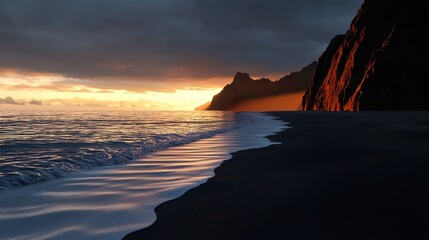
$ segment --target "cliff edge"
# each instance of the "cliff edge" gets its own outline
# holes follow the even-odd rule
[[[350,30],[344,35],[340,35],[334,38],[319,60],[315,75],[302,101],[302,110],[351,111],[378,110],[429,110],[429,0],[366,0],[351,24]]]

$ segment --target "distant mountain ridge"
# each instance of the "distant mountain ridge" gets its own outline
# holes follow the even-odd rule
[[[354,111],[371,110],[429,110],[429,0],[366,0],[351,24],[350,30],[344,35],[340,35],[334,38],[319,60],[316,73],[302,101],[302,110]]]
[[[214,96],[208,110],[228,110],[231,106],[244,100],[255,99],[259,98],[291,93],[303,92],[307,89],[312,78],[316,70],[317,62],[313,62],[298,72],[294,72],[274,82],[268,79],[264,78],[257,80],[252,79],[248,73],[242,73],[240,72],[236,74],[231,84],[226,85],[220,93]]]

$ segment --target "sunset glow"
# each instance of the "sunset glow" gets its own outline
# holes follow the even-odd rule
[[[76,107],[99,108],[107,107],[114,108],[146,110],[191,110],[200,105],[211,100],[212,96],[221,90],[220,88],[188,87],[185,82],[182,88],[168,91],[133,91],[131,86],[127,89],[118,89],[98,88],[86,86],[82,80],[66,78],[60,75],[48,74],[26,73],[22,73],[9,69],[0,71],[0,101],[13,106],[3,106],[3,108],[15,108],[20,107],[33,108],[42,106],[47,107]]]
[[[158,110],[192,110],[210,101],[225,85],[230,83],[237,72],[247,72],[257,79],[261,77],[276,80],[299,69],[318,58],[325,48],[332,36],[346,30],[360,2],[351,0],[337,2],[331,7],[322,7],[314,7],[304,2],[277,1],[273,4],[267,4],[262,0],[243,8],[245,2],[177,1],[91,1],[50,1],[42,0],[23,3],[19,1],[3,1],[0,8],[0,25],[2,40],[0,47],[0,109],[33,108],[53,108],[57,106],[72,108],[100,108],[111,107],[125,109]]]

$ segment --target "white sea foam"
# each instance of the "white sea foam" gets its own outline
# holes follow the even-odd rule
[[[220,134],[188,144],[153,153],[140,159],[125,165],[106,167],[73,174],[67,177],[0,192],[0,240],[43,240],[47,239],[76,240],[99,240],[120,239],[128,233],[148,226],[154,222],[156,218],[154,208],[164,202],[179,197],[188,190],[201,184],[214,175],[214,169],[220,165],[222,161],[230,158],[230,153],[240,150],[266,146],[274,144],[264,137],[285,128],[284,123],[264,114],[254,113],[254,122],[234,131]]]

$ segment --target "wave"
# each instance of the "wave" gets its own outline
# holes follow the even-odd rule
[[[20,115],[15,113],[14,118],[3,116],[0,120],[0,126],[9,126],[1,128],[7,137],[0,138],[0,191],[16,187],[37,183],[43,181],[64,177],[76,172],[83,171],[99,167],[122,164],[141,158],[150,153],[189,143],[218,134],[231,131],[239,127],[245,121],[249,121],[248,116],[237,114],[223,115],[210,113],[201,117],[201,113],[187,113],[188,119],[183,117],[184,113],[180,112],[180,117],[171,112],[169,116],[163,115],[161,120],[157,120],[157,113],[153,113],[149,116],[145,115],[139,118],[127,119],[128,115],[120,118],[116,115],[106,116],[104,112],[102,119],[96,113],[79,120],[74,114],[57,116],[37,115]],[[195,119],[196,115],[201,119]]]

